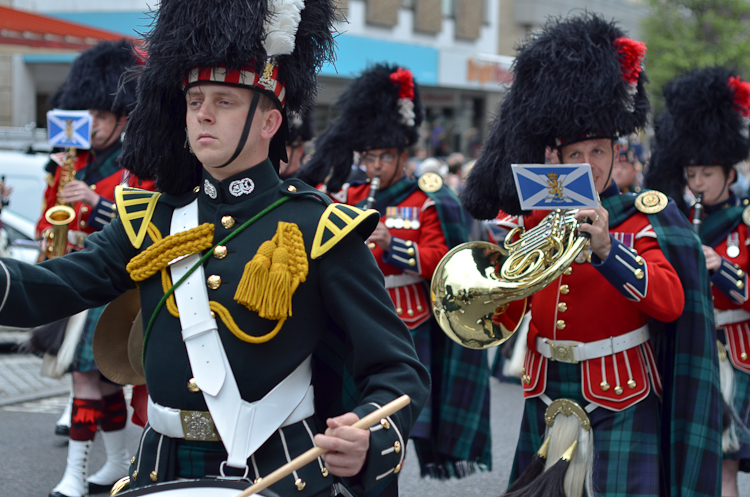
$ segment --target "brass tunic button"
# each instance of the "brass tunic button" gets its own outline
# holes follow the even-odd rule
[[[565,284],[564,284],[560,286],[560,293],[564,295],[567,295],[569,292],[569,285]]]
[[[150,474],[150,477],[151,481],[156,482],[158,479],[158,475],[156,471],[152,471]]]
[[[737,270],[737,277],[742,278],[744,278],[745,274],[746,273],[742,270]]]
[[[293,193],[297,192],[297,188],[293,185],[289,185],[287,188],[288,192]]]
[[[645,275],[643,270],[641,269],[636,269],[634,273],[635,278],[639,280],[641,280],[643,279]]]
[[[399,307],[399,308],[396,309],[396,311],[398,315],[402,315],[403,313],[403,309]]]
[[[411,258],[410,260],[409,258],[408,264],[413,267],[416,266],[416,262],[415,259]]]
[[[377,243],[372,242],[368,243],[368,247],[370,250],[374,250],[376,248],[376,244]]]
[[[134,481],[137,480],[138,475],[138,471],[136,470],[134,471],[133,472],[132,477]]]
[[[744,282],[740,280],[739,279],[736,283],[737,288],[741,290],[744,289]]]
[[[83,205],[80,210],[81,214],[85,214],[89,212],[89,207],[85,205]]]
[[[214,257],[218,259],[222,259],[226,257],[228,252],[227,247],[222,245],[217,245],[219,246],[216,246],[213,252]]]
[[[190,392],[195,393],[200,392],[200,388],[199,388],[195,379],[196,378],[191,378],[188,382],[187,384],[187,388]]]
[[[409,309],[407,312],[408,316],[414,316],[414,314],[415,314],[413,309]]]
[[[606,392],[607,391],[610,389],[610,386],[608,382],[604,381],[603,380],[600,384],[601,389]]]
[[[637,385],[636,381],[632,379],[629,379],[627,382],[627,384],[630,389],[634,389]]]
[[[407,247],[411,247],[413,246],[413,242],[409,240],[408,239],[405,243],[406,248]]]
[[[233,217],[231,216],[224,216],[221,218],[221,222],[222,226],[226,229],[230,229],[235,225],[235,221]]]
[[[322,467],[324,468],[321,468],[321,473],[323,477],[327,477],[329,474],[328,469],[326,467]]]
[[[566,303],[564,302],[560,302],[557,307],[559,312],[562,313],[566,312],[568,308]]]
[[[571,275],[573,270],[572,267],[568,267],[563,273],[566,277],[567,276]]]
[[[556,325],[556,327],[558,330],[562,330],[566,328],[566,323],[563,321],[565,320],[557,320]]]
[[[132,456],[130,461],[131,465],[135,464],[136,459],[135,456]]]
[[[86,221],[82,220],[80,222],[80,226],[81,228],[85,228],[86,226]]]
[[[423,306],[419,305],[417,307],[417,311],[420,312],[424,311],[423,310]]]
[[[742,352],[740,356],[743,361],[748,359],[748,355],[746,352]]]
[[[637,264],[642,266],[644,263],[644,261],[642,257],[641,256],[637,256],[635,259],[635,260]]]
[[[93,191],[94,191],[98,188],[97,187],[94,183],[93,185],[90,185],[90,189]]]
[[[221,277],[217,275],[212,275],[208,277],[207,282],[208,287],[214,290],[218,289],[221,285]]]
[[[400,472],[401,468],[401,464],[398,464],[394,469],[394,474],[396,474]]]
[[[381,426],[385,429],[387,430],[390,429],[390,424],[388,420],[384,418],[383,417],[380,421]]]
[[[396,453],[400,453],[401,449],[401,445],[399,441],[396,441],[394,444],[394,449]]]
[[[616,386],[614,390],[617,395],[621,395],[623,393],[623,389],[620,385]]]
[[[295,482],[296,489],[299,491],[303,491],[306,486],[306,484],[302,479],[298,478]]]
[[[214,311],[212,311],[210,312],[211,318],[215,319],[216,317],[216,315]]]
[[[412,256],[416,255],[415,254],[415,249],[412,247],[407,250],[407,255]]]
[[[199,186],[195,186],[193,190],[194,193],[198,193],[200,191],[200,187]]]

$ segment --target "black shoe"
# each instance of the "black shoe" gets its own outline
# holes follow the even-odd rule
[[[68,426],[62,425],[56,425],[55,428],[55,435],[58,435],[68,437],[69,435],[70,428]]]
[[[89,494],[98,494],[105,493],[109,494],[111,489],[114,484],[106,485],[102,485],[90,482],[88,484],[88,490]]]

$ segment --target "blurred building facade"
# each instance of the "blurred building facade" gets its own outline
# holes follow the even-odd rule
[[[493,118],[504,93],[512,82],[510,70],[515,44],[528,33],[541,26],[548,15],[561,15],[585,8],[615,19],[635,38],[639,32],[639,22],[646,10],[633,0],[338,0],[343,12],[339,25],[337,64],[323,68],[320,78],[321,87],[314,115],[317,131],[321,131],[336,114],[335,102],[350,80],[372,63],[387,62],[409,68],[422,88],[422,97],[427,111],[422,142],[426,155],[446,155],[457,150],[470,157],[478,153],[485,129]],[[77,50],[4,45],[0,26],[0,126],[24,126],[34,122],[42,125],[47,98],[64,79]],[[148,12],[154,0],[0,0],[0,5],[80,25],[84,28],[135,38],[147,30],[151,22]]]

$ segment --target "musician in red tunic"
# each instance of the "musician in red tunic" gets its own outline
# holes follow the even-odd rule
[[[750,268],[750,258],[748,225],[750,221],[750,202],[737,196],[730,187],[736,181],[738,172],[732,166],[746,159],[750,153],[748,126],[750,115],[750,83],[743,81],[737,73],[720,67],[692,71],[673,80],[665,86],[666,113],[659,117],[651,163],[646,174],[647,187],[663,190],[673,197],[692,221],[701,240],[711,279],[718,339],[719,366],[724,400],[722,496],[738,496],[737,475],[739,470],[750,471],[750,446],[747,429],[750,418],[750,309],[747,272]],[[699,201],[690,209],[683,198],[687,188]]]
[[[617,138],[645,125],[649,107],[643,84],[647,79],[641,68],[646,45],[627,38],[616,26],[591,13],[573,17],[550,20],[544,30],[520,48],[516,59],[513,86],[502,104],[479,159],[472,170],[461,197],[464,207],[478,220],[495,217],[499,208],[504,227],[523,226],[529,232],[550,212],[521,210],[511,172],[511,163],[544,163],[546,147],[554,148],[562,164],[589,163],[600,202],[597,208],[578,210],[579,231],[591,237],[572,265],[531,298],[531,316],[523,374],[524,414],[511,479],[516,495],[561,495],[564,490],[534,487],[556,480],[529,475],[536,452],[549,440],[548,450],[541,450],[551,467],[568,451],[569,468],[563,484],[567,497],[586,495],[660,496],[663,486],[674,496],[689,488],[693,495],[715,495],[718,488],[718,431],[712,431],[719,411],[718,390],[712,376],[701,377],[701,365],[711,360],[710,316],[707,274],[695,271],[703,256],[687,222],[663,193],[621,194],[611,172],[621,150]],[[684,470],[701,466],[701,475]]]
[[[417,180],[405,176],[409,148],[417,142],[423,111],[419,90],[410,71],[401,67],[377,64],[360,75],[347,89],[337,104],[342,114],[316,141],[316,151],[299,178],[312,184],[324,183],[323,187],[335,201],[380,211],[381,221],[366,242],[385,277],[385,284],[398,315],[410,330],[421,362],[432,369],[432,399],[422,413],[412,433],[423,474],[441,478],[464,476],[491,464],[491,447],[489,435],[489,375],[486,352],[464,349],[445,337],[432,316],[428,287],[436,266],[449,249],[467,240],[467,219],[456,197],[435,172],[426,173]],[[366,181],[358,181],[351,176],[355,152],[359,152],[360,163],[366,170]]]

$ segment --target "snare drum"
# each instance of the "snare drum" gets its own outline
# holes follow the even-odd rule
[[[184,480],[160,483],[143,487],[130,491],[118,493],[117,496],[128,497],[144,496],[159,497],[234,497],[253,484],[249,481],[240,480],[200,479],[198,480]],[[279,497],[276,493],[266,488],[260,493],[252,494],[252,497]]]

